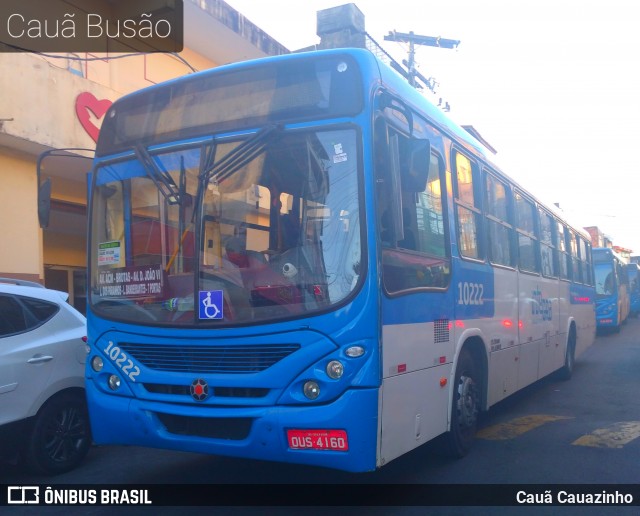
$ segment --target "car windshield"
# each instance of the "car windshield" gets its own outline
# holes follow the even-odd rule
[[[342,302],[354,291],[360,276],[361,244],[356,133],[353,129],[295,132],[284,132],[269,128],[243,140],[211,140],[154,149],[140,148],[126,159],[97,166],[92,202],[91,255],[91,302],[94,310],[106,317],[140,323],[182,325],[205,324],[241,324],[304,315]]]

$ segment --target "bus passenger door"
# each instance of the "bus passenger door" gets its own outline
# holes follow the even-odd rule
[[[487,252],[489,261],[492,265],[494,289],[493,303],[494,309],[493,317],[487,318],[487,339],[490,346],[490,373],[488,377],[488,405],[490,406],[516,391],[517,385],[519,351],[518,342],[518,273],[516,269],[516,255],[513,239],[513,200],[512,189],[496,174],[487,169],[484,179],[485,207],[487,230]]]
[[[567,316],[568,293],[566,289],[567,284],[557,278],[562,277],[560,265],[554,256],[555,250],[558,246],[556,237],[557,221],[550,214],[539,207],[539,240],[541,263],[541,288],[537,289],[536,295],[533,299],[532,311],[537,312],[537,323],[543,326],[544,333],[542,342],[540,346],[538,378],[542,378],[562,366],[564,362],[565,339],[563,326]]]
[[[446,216],[443,210],[444,180],[444,163],[441,153],[432,151],[424,135],[429,136],[427,127],[422,128],[420,140],[390,128],[381,116],[376,123],[375,146],[378,244],[381,273],[382,361],[382,386],[380,391],[379,464],[385,463],[407,452],[446,431],[450,389],[442,387],[441,379],[450,377],[452,365],[452,328],[450,271]]]
[[[552,337],[555,333],[552,320],[552,301],[558,297],[557,281],[545,278],[541,273],[539,218],[539,213],[533,201],[516,191],[515,198],[519,269],[519,339],[520,347],[518,377],[518,388],[522,388],[536,381],[540,376],[540,357],[552,344]]]

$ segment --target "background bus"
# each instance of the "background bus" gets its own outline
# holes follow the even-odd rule
[[[621,257],[610,248],[593,248],[593,254],[596,296],[596,320],[598,329],[612,329],[616,331],[620,331],[621,326],[626,320],[630,312],[630,303],[628,274],[626,266]]]
[[[368,51],[351,49],[302,53],[228,65],[157,85],[117,100],[106,114],[96,151],[91,194],[87,390],[95,442],[129,444],[333,467],[351,471],[370,471],[439,436],[454,456],[464,455],[473,443],[479,412],[556,370],[568,379],[576,357],[594,341],[595,327],[592,263],[588,234],[572,226],[492,165],[480,144]]]
[[[630,263],[625,266],[627,273],[627,278],[629,290],[630,306],[630,315],[637,317],[638,313],[640,313],[640,265],[636,263]]]

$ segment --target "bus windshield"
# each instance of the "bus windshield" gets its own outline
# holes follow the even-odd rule
[[[605,297],[609,297],[617,293],[617,283],[613,263],[609,261],[610,262],[595,262],[594,266],[596,293],[597,298]]]
[[[155,147],[138,146],[126,158],[97,165],[92,203],[91,283],[90,298],[93,310],[105,318],[141,323],[185,326],[197,324],[232,325],[294,317],[326,309],[346,299],[358,284],[362,256],[359,205],[357,132],[351,128],[287,132],[271,128],[244,139],[214,139]]]

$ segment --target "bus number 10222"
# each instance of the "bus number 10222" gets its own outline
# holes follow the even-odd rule
[[[483,295],[484,289],[484,285],[480,283],[466,282],[458,282],[458,305],[484,305],[484,300]]]

